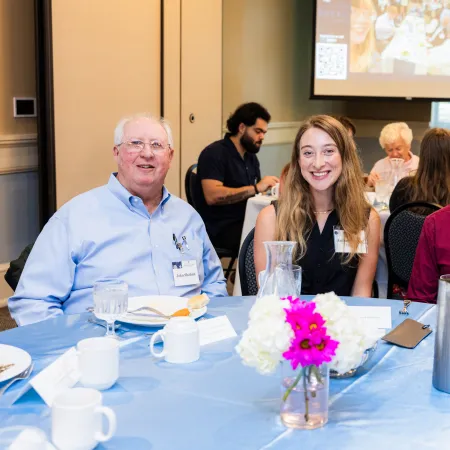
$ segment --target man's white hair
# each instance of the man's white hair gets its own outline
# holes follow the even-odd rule
[[[402,122],[394,122],[396,123],[391,123],[385,126],[380,133],[379,142],[382,148],[384,149],[386,145],[391,144],[399,138],[403,139],[403,141],[410,147],[413,137],[412,131],[406,123]]]
[[[114,133],[114,145],[118,145],[123,142],[124,132],[124,128],[127,123],[143,118],[151,120],[153,122],[161,125],[165,131],[167,136],[167,140],[170,148],[174,148],[173,142],[173,138],[171,128],[169,123],[165,119],[161,117],[157,117],[148,113],[139,113],[134,115],[122,118],[117,124]]]

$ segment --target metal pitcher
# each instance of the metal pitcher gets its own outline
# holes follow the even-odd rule
[[[437,322],[435,338],[435,346],[433,370],[433,386],[437,389],[445,392],[450,393],[450,274],[441,276],[439,280],[437,303]]]

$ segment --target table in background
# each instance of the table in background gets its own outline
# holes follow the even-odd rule
[[[359,450],[430,448],[447,448],[449,438],[450,396],[433,389],[431,384],[434,341],[432,333],[413,350],[396,347],[381,341],[368,365],[353,379],[331,380],[329,422],[324,428],[312,431],[287,430],[279,420],[280,374],[263,376],[242,364],[234,349],[239,338],[233,338],[203,347],[199,361],[185,365],[174,365],[151,359],[147,339],[139,341],[121,349],[120,378],[114,387],[103,393],[104,403],[115,411],[118,421],[117,434],[112,440],[98,447],[102,449],[148,450],[219,449],[320,449],[325,448]],[[36,374],[81,339],[104,334],[104,329],[87,322],[89,313],[81,315],[66,316],[0,333],[0,342],[21,347],[30,353],[35,364]],[[29,391],[13,405],[9,405],[23,386],[18,383],[0,398],[0,422],[2,427],[18,425],[38,426],[50,433],[50,411],[34,391]],[[246,327],[248,312],[254,301],[254,297],[230,297],[211,300],[208,316],[228,315],[239,336]],[[350,305],[391,305],[394,327],[406,317],[397,314],[403,303],[393,300],[346,298]],[[414,303],[410,307],[410,317],[434,327],[436,307],[431,305]],[[137,327],[122,326],[128,333],[118,332],[125,338],[135,336]]]
[[[388,274],[386,256],[384,244],[384,226],[390,214],[389,210],[379,211],[381,223],[381,240],[379,252],[379,256],[375,278],[379,287],[379,294],[380,298],[385,298],[387,294],[387,288]],[[247,200],[247,204],[243,228],[241,237],[240,248],[242,247],[243,242],[250,231],[255,227],[258,214],[263,208],[269,205],[276,197],[258,195]],[[233,289],[233,295],[238,296],[242,295],[240,280],[239,275],[239,269],[236,273],[235,283]]]

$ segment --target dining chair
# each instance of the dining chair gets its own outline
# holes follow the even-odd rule
[[[416,250],[424,222],[428,215],[442,208],[441,206],[423,201],[418,201],[402,205],[393,211],[387,220],[384,230],[384,242],[386,254],[388,273],[387,298],[394,299],[394,284],[403,290],[407,290],[413,266]]]
[[[241,286],[241,291],[243,296],[253,296],[257,294],[258,290],[254,260],[254,240],[255,228],[253,228],[246,237],[240,249],[238,267]]]

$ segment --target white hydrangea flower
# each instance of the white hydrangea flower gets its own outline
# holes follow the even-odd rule
[[[375,330],[367,330],[360,318],[353,314],[349,306],[344,303],[333,291],[329,293],[317,295],[313,300],[316,304],[316,311],[322,315],[326,322],[325,326],[331,338],[340,342],[335,356],[330,364],[330,368],[335,370],[340,373],[344,373],[360,365],[365,350],[373,346],[377,339],[377,334]]]
[[[286,314],[283,308],[288,308],[290,304],[288,300],[280,300],[280,298],[274,295],[258,298],[250,311],[248,326],[236,348],[238,353],[242,359],[244,364],[253,367],[262,374],[270,374],[274,372],[279,364],[283,359],[282,355],[289,347],[294,334],[289,323],[286,323]]]

